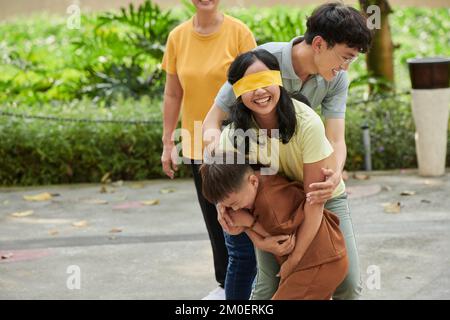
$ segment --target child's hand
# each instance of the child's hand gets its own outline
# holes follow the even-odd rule
[[[260,241],[254,245],[259,249],[271,253],[277,256],[282,256],[290,254],[293,250],[295,246],[295,235],[293,234],[291,235],[281,235],[266,237],[261,241]]]
[[[231,218],[230,214],[233,210],[230,208],[224,206],[220,203],[218,203],[216,207],[218,212],[218,220],[225,232],[231,235],[237,235],[243,232],[245,227],[241,227],[235,226]]]
[[[253,224],[255,217],[252,216],[248,211],[243,209],[240,209],[236,211],[231,211],[230,214],[231,219],[235,227],[236,226],[245,227],[249,227]]]

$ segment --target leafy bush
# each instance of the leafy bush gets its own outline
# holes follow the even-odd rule
[[[164,81],[160,63],[168,33],[177,24],[194,14],[189,0],[184,0],[185,7],[175,12],[164,11],[148,0],[136,8],[131,5],[118,12],[85,15],[81,16],[81,30],[69,30],[63,17],[41,15],[26,19],[0,23],[0,105],[0,111],[76,118],[147,119],[151,116],[158,118],[153,125],[138,125],[94,123],[62,122],[5,117],[0,115],[0,184],[32,184],[98,181],[105,172],[111,172],[113,179],[142,179],[162,176],[160,165],[161,143],[161,114],[159,108]],[[365,62],[362,56],[350,68],[349,75],[352,80],[347,111],[346,134],[348,153],[346,169],[351,170],[362,169],[364,159],[360,125],[366,123],[371,127],[373,169],[407,168],[416,166],[413,123],[408,96],[354,105],[350,103],[367,97],[367,83],[374,81],[365,71]],[[450,56],[450,9],[397,8],[390,19],[394,44],[399,47],[395,51],[396,88],[399,92],[410,88],[406,59],[416,56]],[[303,8],[281,7],[240,9],[229,9],[228,13],[240,19],[250,27],[259,43],[290,40],[294,35],[304,34],[306,18],[314,7]],[[446,163],[450,165],[450,139]],[[183,168],[181,175],[189,174]]]
[[[55,110],[54,106],[47,105],[33,111],[26,107],[4,108],[2,112],[7,112],[45,115],[56,112],[61,118],[72,118],[99,119],[127,120],[131,118],[138,120],[147,119],[154,122],[150,124],[130,124],[51,121],[31,119],[0,117],[0,185],[26,185],[75,182],[98,182],[106,172],[110,172],[112,179],[137,180],[162,177],[160,157],[162,151],[161,136],[161,115],[156,103],[143,98],[139,103],[128,100],[120,100],[109,108],[93,107],[89,101],[84,101],[68,108],[59,108]],[[181,166],[180,176],[185,176],[188,172]]]
[[[348,148],[348,154],[346,163],[346,167],[351,170],[356,170],[363,169],[364,165],[364,148],[362,138],[362,125],[367,125],[370,131],[372,158],[372,166],[374,170],[398,168],[408,168],[417,166],[416,162],[414,140],[414,123],[412,117],[410,103],[410,96],[406,97],[399,97],[377,101],[351,105],[347,108],[346,123],[346,140]]]

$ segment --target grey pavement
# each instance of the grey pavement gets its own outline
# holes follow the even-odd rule
[[[126,182],[121,185],[107,187],[108,193],[100,193],[102,184],[63,185],[19,188],[0,188],[0,298],[5,299],[199,299],[216,287],[210,245],[196,196],[193,181],[189,179]],[[349,179],[347,183],[353,222],[356,231],[364,286],[362,299],[450,299],[450,173],[438,178],[420,178],[414,170],[403,171],[373,172],[368,180]],[[37,202],[26,201],[23,196],[40,194],[46,192],[54,194],[51,200]],[[386,213],[382,203],[400,203],[400,213]],[[22,213],[31,210],[33,214],[15,218],[12,213]],[[144,205],[140,201],[160,200],[157,205]],[[414,191],[408,196],[399,195],[405,191]],[[163,189],[171,192],[161,193]],[[78,282],[74,277],[79,275]]]

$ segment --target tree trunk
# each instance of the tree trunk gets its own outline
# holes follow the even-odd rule
[[[388,15],[393,12],[387,0],[359,0],[361,8],[369,18],[368,22],[369,28],[375,20],[373,19],[380,19],[377,24],[373,27],[374,33],[373,43],[371,48],[366,57],[367,68],[369,75],[388,83],[379,85],[378,89],[382,91],[387,91],[393,88],[394,82],[394,76],[393,53],[394,47],[392,41]],[[379,10],[374,12],[370,10],[366,10],[372,5],[378,6]],[[372,84],[369,91],[373,92],[375,88]],[[379,17],[374,16],[379,12],[380,13]]]

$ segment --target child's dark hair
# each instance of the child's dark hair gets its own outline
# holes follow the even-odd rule
[[[243,77],[246,71],[252,64],[258,60],[265,64],[270,70],[280,70],[280,67],[276,57],[269,52],[263,49],[257,49],[239,55],[233,62],[230,67],[228,73],[228,81],[230,84],[234,84]],[[295,133],[297,123],[294,106],[288,93],[284,88],[280,86],[280,98],[276,107],[276,111],[278,116],[279,126],[279,136],[284,144],[288,143],[289,141]],[[244,105],[241,98],[239,97],[234,106],[231,107],[230,118],[235,127],[246,131],[252,127],[252,111]]]
[[[247,173],[253,173],[254,171],[252,166],[248,163],[248,159],[241,164],[237,159],[238,159],[237,153],[229,153],[221,153],[213,155],[217,160],[219,156],[223,159],[233,159],[232,163],[230,164],[225,161],[221,162],[203,163],[199,169],[202,180],[202,192],[204,197],[210,202],[215,204],[225,199],[230,193],[239,191],[242,185]]]
[[[337,2],[321,5],[313,11],[312,15],[307,20],[307,29],[305,33],[304,38],[307,44],[311,44],[315,36],[320,36],[332,47],[336,44],[345,44],[349,47],[358,49],[359,52],[366,53],[370,48],[373,36],[372,32],[367,26],[366,18],[361,12],[350,6]]]

